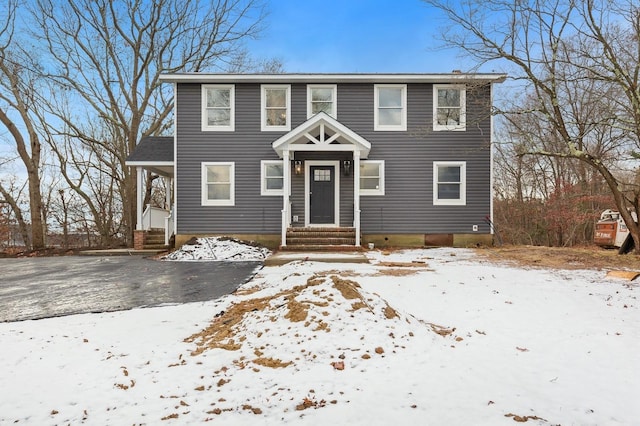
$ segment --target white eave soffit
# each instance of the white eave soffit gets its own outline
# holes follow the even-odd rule
[[[281,159],[285,150],[296,151],[306,150],[307,151],[359,151],[361,158],[367,158],[371,148],[371,143],[332,117],[323,112],[320,112],[276,140],[272,143],[272,147]],[[319,141],[315,138],[311,139],[309,137],[312,132],[323,127],[334,133],[335,137],[331,137],[326,141]],[[331,142],[340,142],[339,139],[346,140],[347,143],[332,144]]]
[[[184,83],[302,83],[413,83],[459,83],[467,81],[484,81],[492,83],[500,83],[506,79],[507,74],[499,73],[459,73],[435,73],[431,74],[423,73],[358,74],[333,74],[329,73],[309,74],[237,74],[215,73],[183,73],[161,74],[159,78],[163,82]]]

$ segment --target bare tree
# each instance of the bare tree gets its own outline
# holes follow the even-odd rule
[[[2,202],[8,206],[15,219],[22,240],[25,245],[29,246],[30,236],[30,227],[22,212],[23,210],[20,204],[20,200],[22,196],[22,192],[23,188],[16,188],[16,184],[15,179],[10,179],[10,182],[0,182],[0,195],[3,197]],[[11,217],[8,213],[6,216]]]
[[[41,178],[40,174],[42,146],[37,129],[37,118],[34,114],[34,109],[38,108],[35,94],[39,84],[38,74],[26,49],[20,46],[20,41],[15,38],[15,23],[18,6],[17,0],[10,0],[2,6],[0,15],[6,18],[0,25],[0,123],[5,127],[22,163],[26,169],[28,186],[30,222],[30,239],[25,239],[25,244],[30,243],[31,248],[40,249],[45,247],[45,221],[41,187]],[[15,216],[21,224],[22,233],[25,234],[26,224],[18,204],[7,188],[0,183],[0,191],[14,211]]]
[[[635,182],[621,182],[625,174],[616,169],[625,165],[633,167],[632,158],[640,149],[640,10],[635,0],[554,0],[550,1],[472,0],[457,2],[424,0],[444,13],[452,24],[441,34],[446,45],[458,48],[482,64],[493,61],[507,65],[514,80],[519,81],[535,104],[510,105],[511,112],[531,116],[545,124],[546,133],[532,133],[530,142],[521,154],[573,159],[600,174],[606,183],[635,243],[636,253],[640,254],[640,228],[631,214],[638,211],[639,193]],[[577,101],[585,91],[592,93],[591,104],[601,115],[592,114],[587,103]],[[602,153],[615,153],[618,160],[613,167]],[[607,143],[605,150],[595,142],[597,136],[611,136],[598,139]],[[561,143],[545,146],[539,142],[553,140]]]
[[[45,44],[48,52],[47,75],[65,96],[49,102],[49,114],[56,118],[47,121],[51,147],[63,145],[62,136],[79,141],[84,152],[92,156],[94,161],[104,161],[99,170],[111,175],[124,208],[122,223],[125,235],[130,236],[135,223],[135,171],[125,167],[125,159],[142,136],[163,134],[170,126],[170,116],[173,110],[172,91],[169,86],[160,87],[159,76],[164,72],[222,71],[237,61],[238,54],[243,54],[242,43],[259,32],[264,12],[259,0],[209,0],[205,1],[157,0],[146,2],[138,0],[73,0],[62,3],[51,0],[36,0],[32,11],[34,26],[33,36]],[[80,178],[87,174],[70,172],[64,175],[68,185],[88,200],[81,192]],[[62,162],[70,150],[55,150]],[[91,207],[94,216],[102,214],[99,208]],[[73,105],[72,109],[60,104],[59,99]]]

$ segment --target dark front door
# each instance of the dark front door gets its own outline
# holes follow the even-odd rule
[[[335,189],[334,178],[335,170],[334,166],[310,166],[310,224],[335,224]]]

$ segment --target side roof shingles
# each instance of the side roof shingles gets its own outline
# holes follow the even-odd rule
[[[126,163],[131,163],[148,162],[157,163],[174,162],[174,140],[173,136],[148,136],[142,138],[135,148],[126,159]]]

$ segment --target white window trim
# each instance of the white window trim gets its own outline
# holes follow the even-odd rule
[[[337,120],[337,85],[325,84],[313,84],[311,85],[307,85],[307,118],[311,118],[314,114],[312,112],[312,89],[331,89],[332,91],[333,113],[329,115]]]
[[[291,85],[268,85],[261,85],[261,131],[291,131]],[[266,89],[286,89],[286,125],[282,126],[270,126],[266,125]]]
[[[407,131],[407,84],[374,84],[374,131]],[[398,125],[379,125],[379,88],[401,88],[401,108],[402,106],[401,123]]]
[[[466,162],[462,161],[440,161],[436,162],[433,162],[433,205],[466,205]],[[442,166],[446,167],[455,166],[460,167],[460,199],[438,199],[438,168]]]
[[[235,131],[235,85],[217,85],[209,84],[201,86],[201,107],[202,111],[201,122],[201,131]],[[226,126],[220,126],[208,125],[207,108],[207,89],[230,89],[230,123]]]
[[[201,204],[204,206],[235,206],[235,162],[203,162],[201,172]],[[208,198],[207,177],[207,166],[227,166],[231,169],[229,170],[230,188],[230,198],[223,200],[212,200]]]
[[[284,166],[283,161],[284,160],[261,160],[261,196],[283,196],[283,189],[276,190],[272,189],[267,189],[266,180],[267,177],[266,172],[266,166],[272,164],[278,164]],[[284,175],[283,177],[283,186],[284,184]],[[283,168],[283,174],[284,172],[284,167]]]
[[[368,196],[385,195],[385,160],[361,160],[360,163],[361,165],[366,164],[378,164],[379,176],[379,189],[364,189],[360,185],[360,195],[364,196]],[[362,179],[362,172],[359,177]]]
[[[466,131],[466,85],[440,84],[433,86],[433,131]],[[437,121],[438,99],[438,89],[456,89],[460,90],[460,125],[440,125]]]

